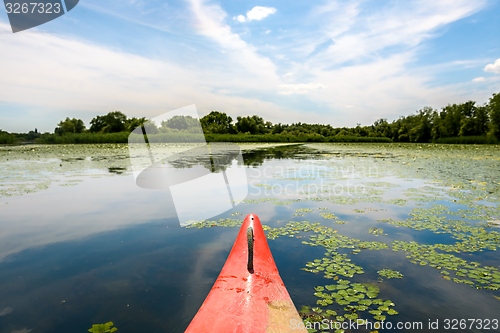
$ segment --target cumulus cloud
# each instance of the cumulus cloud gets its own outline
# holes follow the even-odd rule
[[[246,21],[246,17],[243,15],[239,15],[234,18],[239,22],[244,22]]]
[[[176,64],[147,58],[79,41],[44,33],[27,33],[23,34],[0,34],[0,44],[10,51],[0,53],[0,62],[2,66],[2,75],[0,79],[0,101],[15,104],[25,100],[29,95],[29,103],[37,108],[66,109],[75,105],[92,113],[106,105],[113,105],[119,102],[142,107],[165,104],[165,98],[161,96],[167,86],[177,88],[169,92],[173,95],[187,97],[195,90],[188,88],[198,81],[193,73],[180,67]],[[36,52],[36,56],[26,61],[26,55]],[[0,31],[4,31],[8,27],[0,22]]]
[[[483,77],[477,77],[473,79],[472,78],[472,82],[477,82],[475,83],[480,82],[484,82],[486,79]]]
[[[283,84],[279,85],[280,89],[278,93],[283,95],[300,94],[305,94],[309,93],[309,91],[313,90],[324,89],[325,87],[323,84],[319,83],[308,83],[306,84]]]
[[[246,16],[242,15],[239,15],[233,18],[239,22],[243,22],[255,20],[258,21],[262,20],[268,16],[273,14],[276,13],[276,8],[272,7],[256,6],[249,10],[246,14]]]
[[[495,61],[495,62],[491,64],[488,64],[484,67],[484,71],[487,72],[491,72],[496,74],[500,74],[500,58]]]

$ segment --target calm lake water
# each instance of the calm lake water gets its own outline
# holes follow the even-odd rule
[[[211,220],[207,225],[228,225],[250,213],[256,213],[263,223],[282,235],[269,243],[279,270],[297,308],[316,307],[315,287],[336,284],[340,280],[378,286],[378,298],[393,301],[397,315],[386,315],[385,322],[422,322],[423,330],[392,329],[391,332],[442,332],[448,319],[500,320],[500,259],[497,248],[500,244],[500,149],[496,146],[366,144],[307,144],[282,146],[242,145],[248,184],[248,195],[243,203]],[[113,322],[120,332],[183,332],[205,298],[223,265],[238,231],[238,227],[195,225],[180,227],[169,188],[150,190],[136,186],[131,170],[127,147],[123,145],[83,145],[79,146],[40,146],[0,147],[0,333],[27,332],[85,332],[95,323]],[[323,272],[304,271],[307,263],[325,257],[326,248],[304,244],[314,232],[293,233],[300,227],[287,225],[291,220],[305,226],[316,222],[343,237],[335,251],[364,271],[327,280]],[[454,332],[500,332],[492,323],[487,330],[476,323]],[[388,278],[377,274],[384,268],[403,273],[403,278]],[[349,312],[335,301],[326,307],[340,314]],[[375,321],[369,312],[359,310],[359,317]],[[428,329],[429,321],[439,323],[439,330]],[[359,249],[359,242],[372,242]],[[398,246],[412,247],[402,251]],[[455,261],[455,269],[448,268]]]

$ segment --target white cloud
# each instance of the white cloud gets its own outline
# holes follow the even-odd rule
[[[484,67],[484,71],[487,72],[491,72],[496,74],[500,74],[500,58],[493,63],[489,64],[488,64]]]
[[[41,131],[52,131],[58,121],[67,116],[81,118],[87,123],[98,114],[119,110],[130,116],[153,117],[160,113],[195,103],[201,114],[217,109],[235,116],[255,114],[256,109],[271,113],[274,117],[264,117],[272,121],[287,117],[293,111],[272,103],[241,96],[243,92],[253,89],[273,90],[279,82],[274,79],[274,69],[267,59],[258,56],[241,40],[241,49],[229,49],[234,59],[225,64],[229,70],[225,71],[201,65],[197,68],[180,66],[167,60],[155,60],[68,38],[36,31],[20,34],[2,33],[11,29],[8,25],[0,23],[0,45],[10,52],[0,52],[0,101],[12,106],[14,111],[16,105],[27,112],[29,121],[24,117],[16,116],[6,108],[0,109],[0,122],[4,130],[22,132],[31,130],[36,126]],[[231,36],[223,35],[218,37],[223,45],[230,42]],[[255,75],[248,75],[239,60],[245,62]],[[225,87],[231,87],[230,93]],[[262,68],[262,73],[255,68]],[[301,116],[297,112],[296,119]]]
[[[21,34],[0,34],[0,44],[10,52],[0,52],[0,62],[2,66],[2,74],[0,78],[0,101],[12,103],[27,102],[37,107],[64,108],[75,108],[95,113],[96,109],[116,103],[129,105],[129,109],[139,104],[143,106],[161,105],[165,103],[165,94],[161,92],[169,85],[171,94],[179,97],[179,101],[194,91],[189,88],[189,83],[196,82],[196,75],[174,64],[117,51],[68,38],[61,37],[36,31]],[[8,29],[7,25],[0,24],[0,30]]]
[[[246,14],[246,16],[242,15],[239,15],[233,18],[239,22],[253,21],[254,20],[258,21],[262,20],[268,16],[274,14],[277,10],[273,7],[256,6],[249,10]]]
[[[279,89],[278,93],[283,95],[300,94],[307,94],[312,90],[324,89],[325,87],[323,84],[319,83],[309,83],[305,84],[283,84],[279,85],[280,91]]]
[[[472,78],[472,82],[479,83],[477,82],[482,82],[486,81],[485,77],[477,77],[473,79]]]
[[[270,7],[256,6],[251,9],[251,10],[247,12],[247,18],[249,21],[256,20],[260,21],[268,16],[273,14],[276,13],[276,8]]]
[[[386,56],[381,53],[393,47],[389,55],[399,51],[404,52],[411,48],[417,51],[417,47],[440,32],[440,28],[448,24],[468,16],[484,8],[486,2],[482,0],[472,2],[465,0],[436,2],[431,0],[417,1],[408,1],[403,5],[393,5],[389,4],[381,6],[379,10],[364,10],[365,1],[354,0],[345,2],[333,1],[328,1],[313,8],[307,18],[308,26],[313,26],[314,33],[303,34],[303,31],[290,29],[288,42],[281,53],[286,53],[289,59],[299,58],[307,60],[301,63],[305,75],[311,67],[330,68],[343,65],[347,62],[363,63],[367,61],[373,61],[374,57]],[[323,45],[329,40],[333,42],[319,52],[315,52],[319,46]]]
[[[235,70],[234,75],[236,71],[245,71],[245,73],[240,73],[241,77],[245,76],[245,80],[250,80],[253,78],[257,81],[251,81],[257,86],[276,86],[279,82],[276,74],[276,65],[269,59],[259,54],[257,49],[243,40],[238,33],[233,33],[230,26],[224,23],[225,18],[227,15],[219,5],[209,4],[204,0],[189,0],[191,4],[191,8],[194,14],[195,23],[197,32],[212,39],[222,47],[228,54],[229,59]]]
[[[239,22],[244,22],[246,21],[246,17],[243,15],[239,15],[234,18]]]

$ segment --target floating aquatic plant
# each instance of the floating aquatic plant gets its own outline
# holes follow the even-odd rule
[[[398,278],[402,278],[403,276],[403,274],[398,271],[393,270],[389,269],[383,269],[376,272],[382,277],[389,278],[387,279]]]
[[[214,220],[190,221],[188,221],[188,226],[187,224],[186,228],[197,228],[218,227],[236,227],[241,226],[242,222],[241,219],[225,218],[220,218],[222,219]]]
[[[359,318],[359,314],[363,312],[367,312],[371,314],[375,320],[381,321],[386,319],[384,313],[388,315],[395,315],[399,313],[391,307],[396,305],[391,301],[378,298],[380,290],[376,285],[364,283],[353,283],[348,280],[340,280],[335,284],[314,287],[314,296],[318,297],[316,304],[322,307],[328,307],[334,305],[339,305],[343,307],[343,314],[338,314],[338,312],[328,308],[323,310],[319,309],[314,312],[318,313],[322,313],[325,318],[334,317],[336,321],[353,320]]]
[[[339,218],[335,215],[335,214],[328,212],[321,212],[319,215],[326,219],[330,219],[334,220]]]
[[[313,212],[314,210],[310,208],[300,208],[295,210],[297,211],[295,212],[300,213],[306,213]]]
[[[384,235],[384,230],[381,228],[372,227],[369,229],[369,233],[377,236],[382,235]]]
[[[100,324],[93,324],[91,328],[87,330],[89,331],[87,332],[94,333],[112,333],[118,330],[115,326],[114,328],[114,323],[112,322],[106,322],[108,323]]]

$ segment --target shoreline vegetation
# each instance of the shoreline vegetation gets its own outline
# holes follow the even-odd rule
[[[204,139],[208,142],[268,142],[273,143],[306,142],[393,142],[437,143],[450,144],[500,144],[500,93],[492,95],[487,104],[479,106],[473,101],[445,106],[441,110],[425,107],[408,116],[402,116],[390,123],[385,119],[380,119],[368,126],[357,124],[355,128],[341,127],[336,128],[329,124],[308,124],[304,123],[284,124],[273,124],[256,115],[243,117],[238,116],[234,124],[232,118],[223,112],[213,111],[199,120],[188,116],[176,116],[157,125],[145,118],[129,118],[120,111],[114,111],[102,116],[97,116],[91,120],[88,130],[81,119],[71,118],[60,121],[53,133],[39,133],[37,129],[28,133],[10,133],[0,130],[0,144],[24,144],[28,143],[47,144],[84,144],[107,143],[128,143],[131,132],[138,127],[148,134],[146,138],[148,142],[192,142]],[[143,134],[136,134],[139,141],[143,139]],[[200,135],[200,123],[204,136]]]

